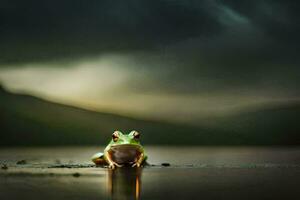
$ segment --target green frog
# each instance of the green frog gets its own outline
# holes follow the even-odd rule
[[[128,134],[124,134],[120,131],[116,131],[112,134],[112,138],[109,144],[105,148],[103,153],[97,153],[92,157],[92,161],[97,165],[108,165],[109,168],[113,169],[116,167],[128,166],[137,167],[141,167],[146,161],[147,157],[145,153],[144,149],[139,140],[140,138],[140,133],[134,130]]]

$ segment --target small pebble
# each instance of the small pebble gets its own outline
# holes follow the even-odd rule
[[[73,176],[75,177],[79,177],[80,175],[80,173],[76,172],[78,173],[74,173]]]
[[[171,165],[169,164],[171,163],[162,163],[161,165],[166,167]]]
[[[25,160],[20,160],[19,162],[18,160],[16,164],[20,165],[27,164],[27,161]]]
[[[4,163],[1,167],[1,169],[6,170],[8,169],[8,166],[5,164]]]

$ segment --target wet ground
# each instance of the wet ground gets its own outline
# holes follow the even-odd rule
[[[296,199],[300,197],[300,147],[194,147],[146,147],[150,165],[142,169],[130,168],[123,168],[112,171],[106,168],[95,167],[89,160],[92,154],[104,148],[98,147],[71,147],[65,148],[60,147],[56,148],[14,148],[0,149],[0,199],[104,199],[139,199],[143,200],[182,199]]]

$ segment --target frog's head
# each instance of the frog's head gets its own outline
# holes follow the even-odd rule
[[[140,133],[134,130],[127,134],[123,134],[123,133],[119,131],[115,131],[112,135],[112,137],[111,146],[126,145],[140,145],[139,138],[140,140]]]
[[[136,131],[132,131],[128,134],[123,134],[123,133],[119,131],[115,131],[112,135],[112,139],[110,143],[106,148],[104,151],[108,152],[108,153],[113,161],[120,164],[128,163],[132,163],[136,162],[140,155],[144,153],[144,150],[139,141],[140,137],[140,133]]]

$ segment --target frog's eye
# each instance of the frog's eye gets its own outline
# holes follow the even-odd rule
[[[119,136],[117,131],[116,131],[112,134],[112,138],[115,143],[117,140],[118,140]]]
[[[135,139],[139,139],[140,137],[140,133],[136,131],[134,131],[133,135]]]

